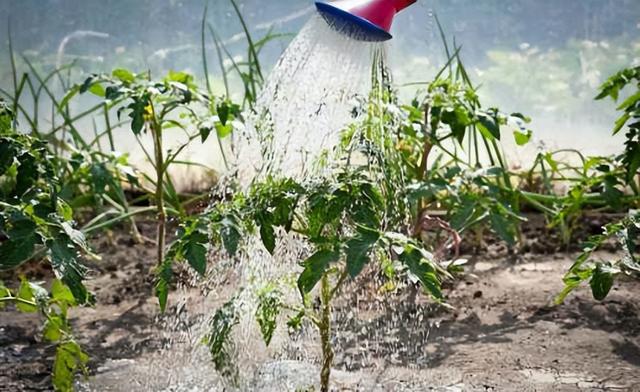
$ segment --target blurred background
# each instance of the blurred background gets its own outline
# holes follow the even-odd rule
[[[412,82],[428,81],[447,60],[435,16],[440,20],[448,40],[462,46],[462,57],[475,83],[481,85],[479,92],[485,106],[496,106],[506,113],[521,112],[532,117],[537,149],[542,144],[550,148],[578,148],[589,154],[608,154],[622,149],[620,141],[610,137],[616,106],[610,101],[593,101],[597,87],[612,73],[624,67],[640,64],[640,0],[418,0],[418,4],[399,14],[393,29],[394,39],[389,42],[389,62],[401,96],[409,98],[415,94],[416,86],[402,86]],[[9,26],[0,29],[0,87],[11,91],[11,71],[8,50],[10,30],[18,68],[24,70],[19,55],[27,56],[40,69],[45,70],[75,61],[72,77],[81,82],[83,74],[108,71],[115,67],[124,67],[137,72],[149,71],[158,78],[171,69],[191,72],[203,86],[200,30],[205,0],[0,0],[0,20]],[[315,11],[311,0],[238,0],[249,27],[257,38],[271,31],[288,34],[267,44],[262,54],[263,66],[271,68],[292,38]],[[229,2],[225,0],[210,0],[207,18],[233,55],[241,58],[246,51],[245,36]],[[214,44],[207,41],[211,75],[219,91],[223,93]],[[516,164],[520,154],[511,152]]]

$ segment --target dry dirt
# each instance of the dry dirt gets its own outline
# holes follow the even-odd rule
[[[380,300],[354,290],[345,297],[356,301],[339,303],[336,319],[336,369],[333,380],[337,390],[419,391],[427,390],[478,391],[556,391],[605,390],[640,391],[640,283],[631,281],[617,282],[608,299],[595,302],[587,289],[581,289],[559,306],[551,306],[552,299],[562,287],[561,276],[570,264],[572,254],[518,256],[486,255],[471,260],[462,279],[445,290],[452,310],[434,305],[418,294]],[[150,274],[154,260],[152,246],[135,246],[126,234],[115,234],[94,240],[94,246],[104,260],[94,265],[95,275],[89,286],[96,292],[98,304],[94,309],[74,309],[72,320],[75,332],[91,358],[90,386],[93,381],[94,390],[128,391],[141,389],[128,384],[126,379],[115,380],[104,365],[108,363],[139,364],[163,347],[162,331],[165,325],[153,298]],[[0,313],[0,391],[49,391],[53,348],[37,339],[38,317],[9,310]],[[314,367],[297,369],[295,364],[288,368],[292,373],[313,375]],[[142,224],[143,234],[153,237],[153,227]],[[281,371],[281,377],[296,377]]]

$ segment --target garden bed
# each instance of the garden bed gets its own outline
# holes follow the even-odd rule
[[[346,285],[344,298],[335,304],[335,357],[334,387],[340,390],[521,390],[631,390],[638,387],[640,367],[640,310],[637,300],[640,284],[635,281],[622,280],[616,283],[607,300],[594,302],[588,289],[577,290],[562,305],[552,306],[553,299],[564,286],[561,278],[576,256],[566,253],[510,255],[500,251],[470,257],[464,277],[444,290],[451,311],[437,305],[420,295],[381,295],[367,285]],[[216,377],[213,365],[202,374],[183,380],[162,379],[158,358],[169,343],[166,336],[180,327],[174,318],[160,316],[156,299],[152,297],[153,285],[154,245],[134,246],[127,231],[120,229],[91,241],[103,259],[92,266],[94,276],[87,285],[97,296],[97,307],[73,309],[72,324],[79,341],[91,355],[89,380],[83,389],[99,391],[127,391],[137,384],[141,390],[184,389],[205,385],[208,377]],[[40,323],[37,315],[6,311],[0,321],[0,391],[50,390],[50,371],[54,354],[53,346],[36,340]],[[254,383],[255,389],[278,391],[278,384],[295,385],[313,382],[317,376],[315,364],[288,362],[284,358],[265,367]],[[153,237],[154,227],[144,222],[140,226],[143,235]],[[195,322],[199,315],[186,307],[185,323]],[[167,314],[176,315],[181,302],[176,300]],[[192,288],[193,295],[191,299],[196,302],[200,296],[197,288]],[[41,277],[47,279],[48,271],[40,271]],[[357,310],[349,309],[357,303]]]

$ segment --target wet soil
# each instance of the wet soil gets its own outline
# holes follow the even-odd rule
[[[553,306],[551,302],[562,286],[561,278],[575,255],[562,253],[513,255],[498,242],[486,245],[489,251],[471,258],[464,276],[445,290],[450,309],[436,305],[418,293],[382,295],[373,287],[353,284],[336,307],[336,368],[334,380],[336,390],[420,391],[424,390],[513,391],[640,390],[640,282],[618,281],[608,298],[601,302],[594,301],[587,289],[580,289],[562,305]],[[89,286],[96,293],[98,305],[94,308],[74,309],[72,316],[73,327],[82,345],[91,356],[90,378],[95,381],[95,390],[131,391],[159,389],[141,389],[122,379],[114,381],[112,364],[129,368],[155,355],[167,343],[162,339],[168,323],[160,313],[152,295],[154,255],[153,244],[136,245],[124,228],[92,239],[93,246],[102,259],[91,266],[94,272]],[[42,391],[50,389],[50,372],[54,348],[38,339],[39,319],[33,315],[24,315],[10,309],[0,313],[0,391]],[[316,369],[299,369],[292,365],[287,368],[298,377],[314,378]],[[154,237],[153,226],[143,222],[140,226],[143,236]],[[48,272],[30,270],[29,274],[39,274],[46,280]],[[603,252],[602,258],[614,256]]]

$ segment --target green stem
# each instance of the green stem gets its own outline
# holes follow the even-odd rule
[[[103,110],[104,118],[105,122],[106,130],[108,137],[111,151],[115,151],[115,145],[113,137],[112,129],[110,121],[109,114],[108,106],[104,103]]]
[[[331,291],[328,274],[324,274],[321,281],[321,318],[319,326],[321,338],[322,354],[321,385],[321,392],[329,392],[330,377],[334,354],[331,342]]]
[[[164,191],[163,187],[164,181],[164,164],[163,151],[162,128],[160,122],[156,120],[151,125],[154,141],[156,177],[155,192],[155,200],[157,211],[157,218],[158,222],[157,231],[157,265],[160,266],[164,260],[164,254],[166,230],[166,213],[164,203]]]
[[[0,303],[7,302],[16,302],[32,306],[37,307],[37,304],[35,302],[26,300],[18,297],[8,296],[6,297],[0,298]]]

